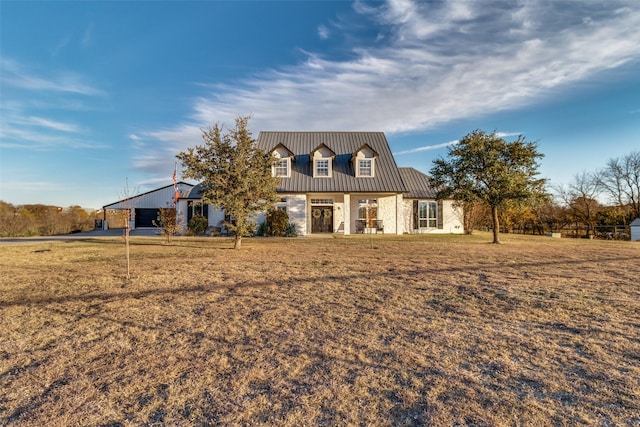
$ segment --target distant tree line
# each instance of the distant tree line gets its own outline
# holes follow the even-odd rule
[[[21,237],[28,236],[66,234],[73,232],[92,230],[98,213],[90,213],[79,206],[72,206],[65,208],[41,204],[14,205],[0,200],[0,237]]]

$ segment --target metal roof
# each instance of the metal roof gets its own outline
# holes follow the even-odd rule
[[[170,184],[162,187],[129,197],[103,206],[103,209],[121,209],[134,207],[139,208],[154,208],[165,207],[167,202],[173,199],[174,194],[174,185]],[[181,195],[189,193],[194,186],[195,185],[180,181],[176,184]]]
[[[294,154],[294,160],[291,164],[291,177],[282,179],[278,192],[306,193],[313,192],[385,192],[400,193],[406,190],[385,136],[383,132],[350,132],[336,131],[314,132],[287,132],[261,131],[256,142],[257,147],[268,153],[281,144]],[[309,154],[322,143],[336,153],[332,166],[332,178],[314,178]],[[358,152],[366,144],[378,154],[374,168],[374,177],[356,177],[352,160],[352,155]]]
[[[429,176],[413,168],[407,167],[400,167],[399,171],[407,191],[404,195],[405,198],[415,198],[436,199],[436,190],[431,185]]]

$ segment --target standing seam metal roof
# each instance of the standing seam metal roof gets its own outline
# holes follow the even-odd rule
[[[383,132],[347,132],[337,131],[315,132],[283,132],[261,131],[256,142],[257,147],[268,153],[281,143],[294,154],[290,178],[282,178],[278,192],[306,193],[311,192],[341,192],[345,193],[368,192],[386,192],[399,193],[406,192],[406,189]],[[332,178],[314,178],[309,154],[322,143],[336,153],[332,168]],[[375,161],[374,172],[375,176],[371,178],[356,178],[351,156],[366,144],[379,154]]]
[[[407,191],[404,195],[405,198],[415,198],[436,199],[436,190],[431,186],[430,177],[427,175],[413,168],[407,167],[401,167],[399,171]]]

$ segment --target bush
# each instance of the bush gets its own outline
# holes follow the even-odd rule
[[[255,235],[263,237],[268,235],[268,228],[266,222],[262,222],[258,227]]]
[[[202,215],[196,214],[190,219],[188,226],[188,231],[190,235],[198,236],[204,234],[208,226],[208,219]]]
[[[285,237],[297,237],[297,235],[298,235],[296,226],[292,223],[288,223],[285,229],[284,234]]]
[[[280,236],[284,235],[287,226],[289,222],[289,218],[287,212],[283,210],[276,209],[271,211],[267,213],[266,219],[268,232],[272,235],[276,236]]]

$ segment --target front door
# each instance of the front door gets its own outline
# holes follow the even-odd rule
[[[333,233],[333,206],[312,206],[311,211],[312,229],[312,233]]]

